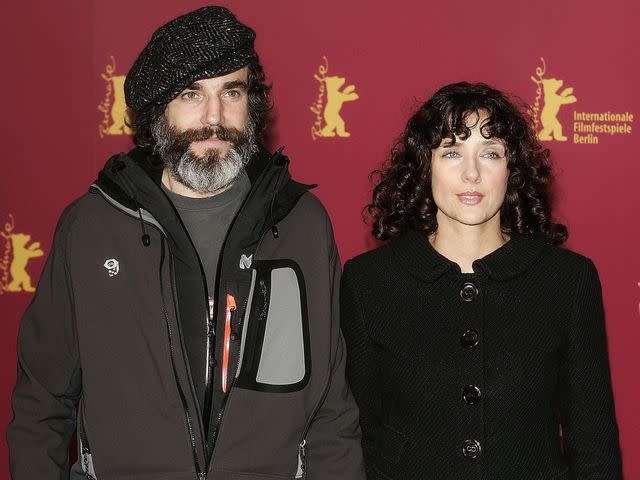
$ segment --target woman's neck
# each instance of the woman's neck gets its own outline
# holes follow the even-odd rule
[[[463,273],[473,273],[472,265],[474,261],[483,257],[498,249],[508,241],[509,237],[501,232],[499,221],[490,221],[481,225],[465,225],[457,222],[453,223],[446,221],[439,222],[437,231],[429,236],[428,240],[436,251],[448,259],[458,264]]]

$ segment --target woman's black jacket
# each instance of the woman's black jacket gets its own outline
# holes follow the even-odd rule
[[[515,235],[504,246],[472,264],[474,273],[462,274],[458,266],[435,251],[421,232],[407,232],[383,246],[346,263],[341,288],[342,329],[347,343],[349,380],[360,410],[368,478],[404,480],[417,479],[549,480],[554,479],[598,480],[622,478],[619,443],[612,396],[600,285],[593,262],[573,252],[549,245],[542,238]]]

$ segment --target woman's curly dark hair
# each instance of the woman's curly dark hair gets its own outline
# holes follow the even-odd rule
[[[552,222],[551,191],[552,175],[548,159],[550,152],[539,143],[529,117],[517,108],[503,93],[484,84],[462,82],[444,86],[421,106],[409,120],[402,136],[391,150],[390,157],[381,170],[372,171],[371,177],[379,180],[373,191],[372,202],[365,208],[372,218],[372,234],[380,240],[388,239],[408,230],[419,230],[429,234],[435,233],[438,227],[436,217],[437,208],[433,198],[431,186],[431,168],[432,150],[440,146],[443,139],[467,138],[472,133],[465,122],[471,114],[482,112],[488,117],[481,127],[482,136],[504,140],[509,174],[505,198],[500,213],[501,230],[506,234],[516,233],[527,234],[541,232],[552,244],[560,244],[568,238],[566,226]]]
[[[255,127],[256,138],[261,138],[265,131],[267,117],[273,106],[270,96],[271,86],[266,83],[266,77],[258,56],[255,52],[248,66],[248,97],[249,117],[251,122]],[[130,126],[134,132],[134,143],[138,147],[152,152],[156,142],[152,134],[153,126],[164,113],[167,104],[151,104],[140,111],[131,111],[131,119]]]

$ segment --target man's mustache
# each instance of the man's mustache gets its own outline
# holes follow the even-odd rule
[[[214,136],[223,141],[227,141],[237,145],[242,144],[247,141],[247,136],[244,132],[232,127],[216,126],[218,127],[205,127],[197,129],[189,129],[181,132],[173,131],[175,143],[185,148],[189,146],[193,142],[204,141]]]

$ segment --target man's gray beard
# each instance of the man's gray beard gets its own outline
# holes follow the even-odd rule
[[[174,137],[165,117],[161,117],[152,127],[152,135],[156,142],[154,149],[154,154],[158,155],[169,169],[173,178],[182,184],[199,193],[206,194],[214,193],[227,187],[238,178],[245,166],[258,149],[253,121],[249,120],[243,132],[247,140],[238,145],[232,143],[227,153],[221,156],[219,150],[211,148],[206,151],[203,156],[199,156],[192,152],[187,145],[186,149],[175,148]]]

